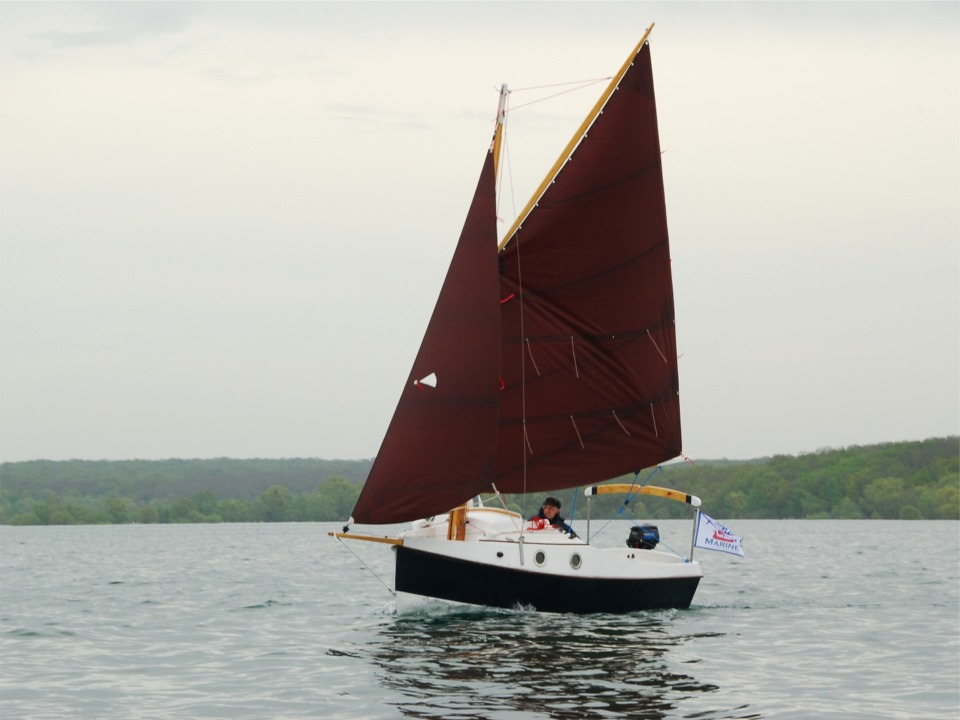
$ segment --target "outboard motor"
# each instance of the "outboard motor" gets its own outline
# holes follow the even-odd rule
[[[628,547],[639,549],[654,549],[660,541],[659,531],[656,525],[642,524],[644,525],[636,525],[632,527],[626,543]]]

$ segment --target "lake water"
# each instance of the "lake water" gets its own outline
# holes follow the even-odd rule
[[[334,523],[44,527],[0,527],[0,715],[4,718],[482,718],[486,720],[541,718],[851,718],[956,719],[960,714],[960,523],[877,521],[729,521],[732,530],[743,536],[747,559],[698,550],[705,574],[691,610],[572,617],[517,611],[431,609],[400,616],[383,581],[392,586],[392,553],[386,546],[364,543],[339,544],[327,536]],[[689,543],[690,522],[658,521],[664,541],[681,549]],[[597,544],[622,545],[630,523],[609,524]]]

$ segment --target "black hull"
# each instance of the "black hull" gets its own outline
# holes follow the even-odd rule
[[[641,610],[675,608],[689,608],[699,583],[700,577],[655,579],[618,579],[547,575],[455,559],[402,546],[396,546],[396,591],[459,602],[500,608],[531,607],[543,612],[572,613],[623,613]]]

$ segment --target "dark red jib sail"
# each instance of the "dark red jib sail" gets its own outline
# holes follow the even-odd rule
[[[489,153],[460,241],[413,369],[376,460],[352,516],[359,523],[399,523],[444,512],[482,491],[531,492],[593,484],[679,456],[681,443],[674,308],[660,150],[649,47],[643,44],[618,86],[559,173],[497,257],[493,163]]]
[[[483,490],[489,490],[494,475],[499,408],[500,312],[498,291],[495,181],[492,154],[488,152],[461,236],[414,365],[376,459],[352,514],[355,522],[379,524],[405,521],[445,512]]]

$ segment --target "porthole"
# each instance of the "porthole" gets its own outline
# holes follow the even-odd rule
[[[577,570],[581,567],[582,563],[582,559],[580,553],[573,553],[570,558],[570,564],[573,569]]]
[[[544,566],[546,558],[544,551],[537,551],[534,557],[535,563],[539,566]]]

